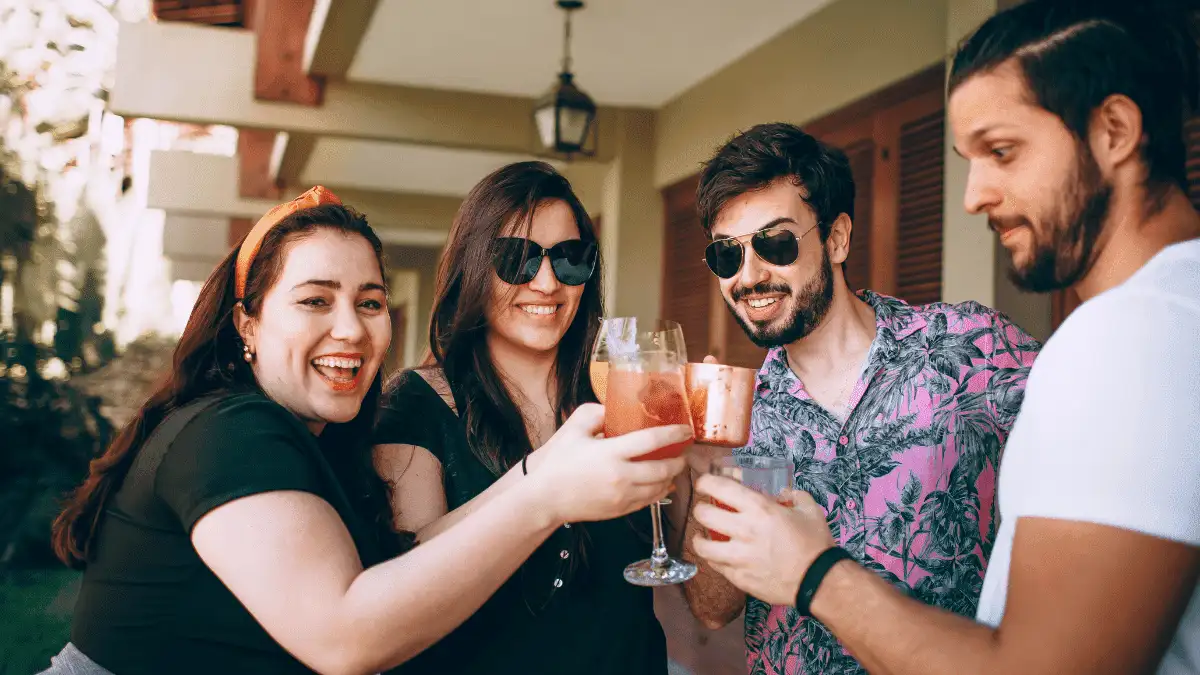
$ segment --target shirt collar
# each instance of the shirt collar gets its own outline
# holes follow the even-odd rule
[[[912,306],[897,298],[867,290],[861,290],[856,295],[875,311],[876,319],[876,347],[883,347],[872,351],[882,355],[896,352],[886,343],[897,343],[925,328],[927,324],[924,314]],[[790,388],[795,377],[788,364],[785,350],[782,346],[770,348],[757,377],[756,387],[761,393],[767,389]]]

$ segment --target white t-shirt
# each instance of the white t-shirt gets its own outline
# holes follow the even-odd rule
[[[1200,547],[1200,242],[1199,238],[1166,248],[1126,282],[1080,306],[1044,347],[1031,370],[1022,407],[1004,451],[999,474],[998,497],[1001,522],[985,579],[976,619],[992,626],[999,625],[1004,613],[1015,528],[1022,515],[1104,524]],[[1198,586],[1159,670],[1159,675],[1199,674],[1200,665],[1200,590]]]

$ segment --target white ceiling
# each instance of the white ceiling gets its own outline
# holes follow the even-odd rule
[[[833,0],[591,0],[573,16],[572,57],[577,84],[598,102],[606,105],[658,107]],[[541,96],[553,83],[561,62],[563,13],[552,0],[381,0],[347,76],[350,80],[526,96]]]
[[[369,190],[423,194],[452,197],[464,197],[477,182],[489,173],[509,163],[533,159],[528,156],[479,150],[462,149],[328,137],[321,137],[317,141],[310,159],[301,176],[301,184],[325,184]]]
[[[324,184],[336,190],[350,188],[379,192],[430,195],[442,197],[462,198],[486,175],[507,164],[536,158],[519,154],[399,143],[388,143],[320,136],[298,182],[303,185]],[[581,159],[569,162],[542,158],[566,176],[585,207],[596,214],[602,206],[603,186],[609,169],[608,164]],[[421,216],[405,223],[405,227],[448,229],[450,222],[423,220]]]

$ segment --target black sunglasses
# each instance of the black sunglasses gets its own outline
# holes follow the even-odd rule
[[[501,237],[496,240],[493,263],[497,276],[506,283],[514,285],[528,284],[537,276],[543,257],[549,257],[552,270],[558,281],[566,285],[575,286],[584,284],[592,277],[597,257],[596,242],[575,239],[563,241],[547,249],[528,239],[516,237]]]
[[[719,278],[728,279],[737,275],[743,264],[745,253],[743,239],[749,238],[751,247],[757,256],[766,263],[776,266],[787,266],[795,262],[799,255],[799,240],[814,229],[816,224],[798,236],[792,231],[781,226],[771,227],[741,237],[716,239],[707,246],[705,252],[705,261],[710,270]]]

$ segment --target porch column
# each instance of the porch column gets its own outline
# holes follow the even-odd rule
[[[644,318],[658,318],[660,314],[662,268],[663,209],[660,195],[654,184],[654,112],[622,110],[611,127],[600,127],[600,143],[610,145],[615,153],[603,185],[601,243],[605,264],[605,302],[607,316],[636,316]]]

